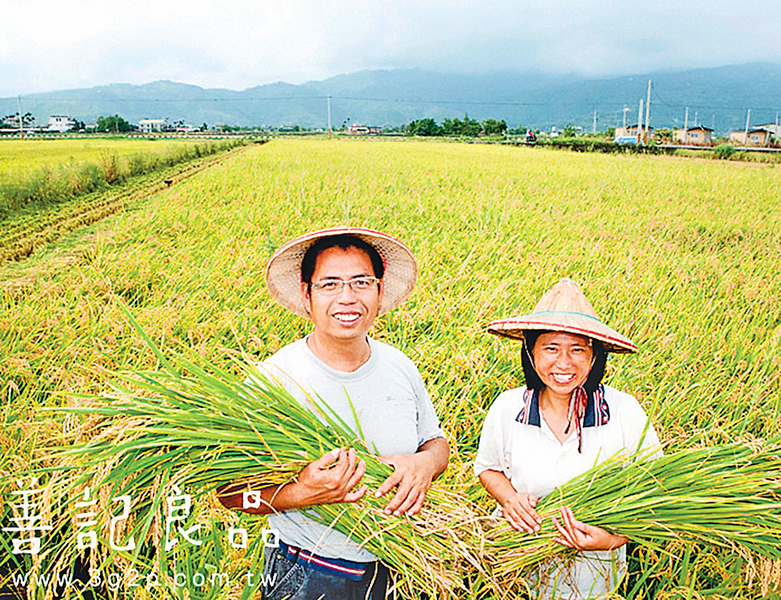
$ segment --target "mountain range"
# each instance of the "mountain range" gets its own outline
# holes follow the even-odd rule
[[[362,71],[296,85],[279,82],[236,91],[159,80],[145,85],[117,84],[26,95],[21,97],[22,112],[31,112],[39,124],[46,124],[50,115],[66,115],[89,124],[101,116],[118,114],[134,124],[144,118],[165,118],[172,124],[180,120],[192,125],[278,126],[293,124],[309,128],[326,128],[330,106],[331,125],[336,128],[346,124],[381,126],[402,125],[416,119],[432,118],[439,122],[446,118],[504,119],[509,127],[527,126],[544,129],[573,125],[591,131],[596,117],[596,129],[636,123],[640,99],[646,99],[648,80],[652,82],[650,119],[653,127],[683,127],[687,106],[689,126],[696,123],[714,128],[718,134],[745,127],[747,112],[751,108],[751,126],[775,122],[781,109],[781,63],[752,63],[694,70],[659,72],[600,79],[515,72],[475,74],[440,73],[415,69]],[[0,99],[0,116],[17,113],[20,101],[17,97]]]

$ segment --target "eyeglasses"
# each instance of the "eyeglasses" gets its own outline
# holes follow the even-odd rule
[[[362,292],[367,291],[381,280],[375,277],[357,277],[347,281],[336,279],[330,279],[311,284],[312,288],[324,295],[335,295],[340,294],[343,290],[345,285],[349,285],[350,289],[354,292]]]

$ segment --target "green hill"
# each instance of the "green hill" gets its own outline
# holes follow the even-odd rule
[[[510,127],[522,125],[546,129],[552,126],[576,125],[590,131],[596,111],[598,129],[621,124],[625,104],[628,123],[636,121],[639,99],[645,98],[648,79],[652,80],[651,125],[657,127],[683,126],[685,109],[689,106],[690,124],[696,120],[722,134],[745,126],[747,108],[752,108],[752,125],[774,122],[781,107],[781,64],[756,63],[676,72],[660,72],[606,79],[592,79],[524,73],[454,74],[412,70],[366,71],[295,85],[278,82],[242,90],[211,89],[163,80],[143,85],[118,84],[22,96],[23,112],[31,111],[39,124],[47,124],[49,115],[64,114],[89,123],[101,115],[119,114],[133,123],[143,118],[167,118],[171,123],[182,120],[192,125],[223,123],[244,126],[297,124],[306,127],[327,127],[327,98],[331,96],[331,122],[334,128],[350,122],[384,126],[404,124],[414,119],[430,117],[440,122],[446,118],[463,117],[504,119]],[[18,98],[0,99],[0,114],[5,115],[18,111]]]

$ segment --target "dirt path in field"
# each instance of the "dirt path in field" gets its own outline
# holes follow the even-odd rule
[[[251,147],[247,145],[168,169],[161,173],[148,176],[141,185],[130,183],[118,190],[110,190],[101,194],[76,200],[54,208],[47,215],[35,214],[28,219],[0,229],[3,239],[3,244],[0,248],[0,264],[6,261],[22,260],[31,254],[34,250],[59,238],[63,235],[80,227],[94,223],[163,189],[180,182]]]
[[[92,224],[201,172],[251,148],[254,144],[243,146],[170,168],[160,173],[147,176],[141,184],[130,183],[118,190],[110,190],[98,195],[92,195],[54,208],[46,214],[35,214],[24,220],[0,228],[3,243],[0,247],[0,288],[12,293],[24,287],[37,276],[42,266],[32,266],[24,268],[26,260],[34,251],[81,227]],[[48,268],[61,269],[80,260],[83,252],[77,248],[71,248],[47,261]]]

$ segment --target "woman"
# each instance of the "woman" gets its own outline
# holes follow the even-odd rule
[[[564,278],[544,295],[531,314],[496,321],[487,326],[490,333],[523,341],[521,359],[527,386],[503,392],[491,406],[484,424],[474,469],[482,484],[497,501],[502,515],[515,530],[529,534],[539,531],[542,521],[535,509],[538,500],[560,485],[619,452],[659,446],[659,440],[640,405],[633,397],[602,384],[607,352],[634,352],[638,349],[631,341],[600,322],[593,308],[575,282]],[[581,552],[577,558],[536,574],[532,583],[541,598],[591,598],[604,596],[615,588],[625,572],[625,537],[578,521],[570,508],[563,508],[560,517],[552,520],[560,535],[554,541]]]

